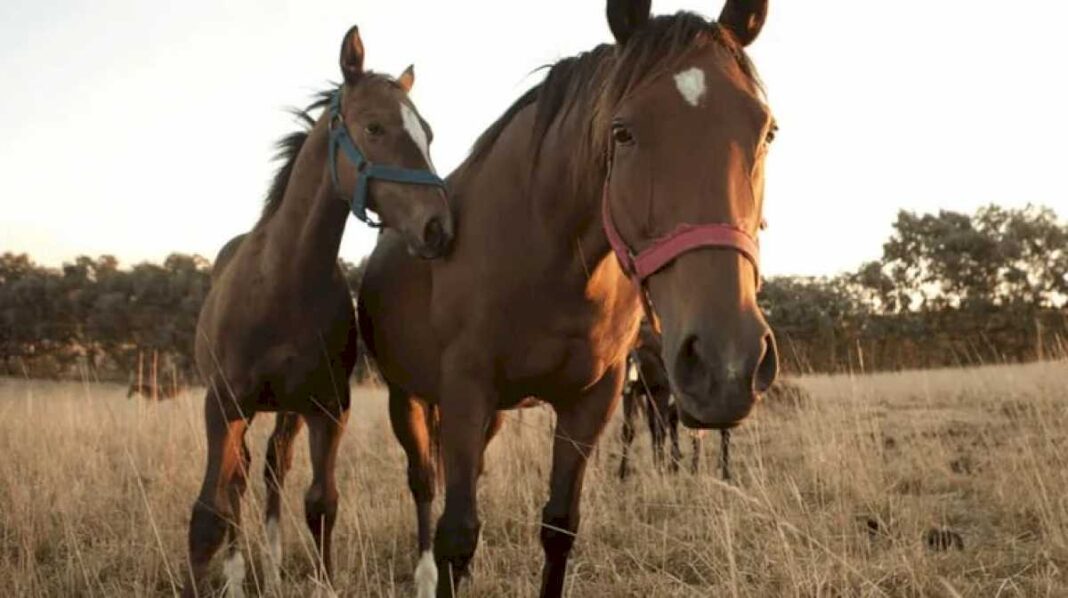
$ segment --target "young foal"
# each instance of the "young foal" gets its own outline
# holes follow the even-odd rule
[[[651,18],[649,0],[608,0],[608,21],[617,42],[555,64],[543,83],[522,96],[478,141],[472,154],[450,178],[450,191],[464,219],[448,259],[426,264],[408,258],[397,236],[383,235],[367,267],[360,302],[361,331],[389,385],[391,423],[409,458],[409,483],[416,502],[421,552],[425,551],[434,473],[424,414],[426,404],[438,404],[447,499],[434,537],[434,561],[424,552],[415,576],[423,596],[436,575],[438,596],[452,596],[455,583],[466,574],[480,534],[476,485],[486,438],[497,413],[532,395],[551,405],[557,413],[549,500],[542,513],[541,539],[545,554],[541,595],[561,596],[568,559],[579,524],[579,503],[587,458],[618,401],[626,355],[634,340],[646,295],[663,331],[663,357],[685,426],[727,429],[740,423],[775,377],[777,361],[772,335],[756,303],[758,250],[754,239],[762,219],[764,157],[775,125],[742,47],[753,41],[765,20],[766,1],[729,0],[716,24],[690,13]]]
[[[331,104],[308,131],[292,135],[281,143],[289,158],[277,176],[262,217],[250,233],[232,240],[219,254],[197,328],[196,354],[198,366],[209,387],[205,403],[208,462],[202,488],[193,508],[189,532],[190,576],[183,595],[194,596],[205,575],[210,559],[226,538],[228,545],[225,569],[229,593],[241,596],[245,569],[240,542],[240,501],[245,490],[250,456],[243,437],[252,418],[259,411],[282,411],[301,415],[309,429],[313,480],[305,498],[305,515],[321,557],[322,571],[328,580],[332,572],[331,537],[339,498],[334,476],[337,449],[350,406],[348,379],[356,360],[356,323],[351,294],[336,259],[349,211],[369,222],[365,209],[377,211],[385,225],[399,231],[411,252],[427,259],[442,255],[451,241],[452,221],[441,181],[432,172],[428,154],[429,131],[406,94],[415,79],[410,69],[397,80],[363,70],[364,49],[355,26],[342,41],[340,64],[345,83],[318,105]],[[273,496],[274,519],[268,521],[272,556],[268,576],[277,580],[280,551],[277,496]]]

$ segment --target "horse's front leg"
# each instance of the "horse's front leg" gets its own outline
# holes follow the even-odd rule
[[[480,530],[477,503],[477,482],[481,468],[483,451],[496,405],[496,392],[490,380],[480,377],[490,368],[477,368],[465,355],[450,359],[447,355],[443,360],[440,403],[440,439],[446,484],[445,505],[437,526],[434,541],[435,560],[439,571],[437,592],[438,598],[451,598],[460,582],[468,573],[468,568],[477,546]]]
[[[204,593],[203,584],[211,558],[229,534],[229,552],[224,569],[227,577],[227,593],[232,596],[242,596],[245,567],[239,540],[240,499],[244,489],[249,456],[243,439],[249,422],[243,418],[234,404],[226,404],[231,398],[209,390],[205,399],[205,419],[207,439],[207,461],[205,475],[199,495],[193,506],[188,535],[189,564],[188,577],[182,595],[190,598]]]
[[[572,397],[560,397],[552,401],[558,417],[554,436],[550,485],[550,499],[543,510],[541,536],[545,559],[540,596],[545,597],[562,597],[568,558],[578,529],[580,519],[579,504],[587,462],[618,401],[622,382],[623,368],[622,364],[609,371],[599,382],[582,394]]]

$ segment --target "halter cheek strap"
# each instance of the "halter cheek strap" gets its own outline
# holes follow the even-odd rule
[[[338,170],[338,148],[351,161],[357,172],[356,182],[350,204],[351,211],[354,216],[371,227],[382,227],[382,222],[371,219],[367,212],[369,182],[373,179],[404,184],[431,186],[446,190],[446,182],[429,170],[413,169],[373,163],[366,158],[349,134],[341,113],[341,89],[334,93],[330,103],[329,142],[328,150],[331,176],[334,187],[340,191],[340,182]]]

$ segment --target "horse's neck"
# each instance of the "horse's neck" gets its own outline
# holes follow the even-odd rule
[[[458,189],[460,218],[464,221],[479,220],[485,229],[471,234],[493,241],[496,249],[510,248],[521,253],[526,264],[542,259],[541,267],[553,268],[561,275],[561,261],[567,264],[567,275],[582,275],[575,280],[580,283],[608,253],[610,248],[600,220],[600,201],[605,167],[601,164],[574,165],[575,156],[585,156],[590,152],[580,151],[586,141],[585,124],[580,117],[569,116],[551,126],[540,146],[537,162],[527,149],[534,146],[531,139],[536,104],[528,107],[518,115],[475,172],[461,175],[462,187]],[[506,250],[490,254],[511,264],[513,257]],[[472,217],[474,210],[482,213]]]
[[[269,259],[279,261],[281,269],[300,279],[318,280],[333,274],[347,219],[347,209],[343,201],[339,199],[326,172],[327,152],[327,135],[325,123],[321,121],[311,131],[300,152],[282,201],[277,211],[266,224]]]

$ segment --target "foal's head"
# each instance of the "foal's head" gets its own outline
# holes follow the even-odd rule
[[[648,0],[609,0],[607,18],[617,42],[617,54],[594,133],[605,138],[612,161],[605,197],[622,241],[634,251],[646,249],[681,225],[725,224],[740,229],[742,238],[756,237],[762,221],[765,157],[776,126],[743,48],[757,37],[766,16],[767,1],[729,0],[716,24],[691,14],[650,18]],[[647,288],[663,332],[663,358],[687,426],[702,428],[730,428],[746,417],[760,394],[770,386],[777,373],[775,341],[756,300],[759,283],[758,258],[730,247],[704,247],[682,253],[646,278]]]
[[[334,127],[344,126],[354,146],[368,164],[358,165],[340,149],[337,153],[336,164],[339,191],[349,202],[361,197],[357,189],[358,181],[366,185],[366,206],[360,206],[354,211],[361,213],[363,207],[378,213],[383,225],[403,233],[411,253],[426,258],[440,257],[446,253],[453,236],[454,226],[443,185],[405,181],[414,175],[435,178],[429,151],[432,133],[408,95],[414,83],[414,71],[411,66],[396,80],[364,70],[364,47],[356,26],[345,35],[341,46],[340,67],[344,82],[340,91],[339,120],[332,123]],[[402,172],[401,176],[376,174],[383,171]]]

